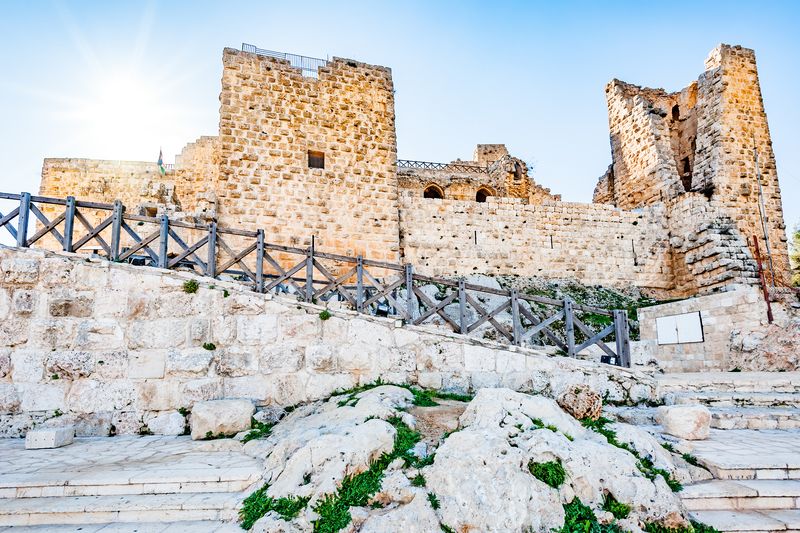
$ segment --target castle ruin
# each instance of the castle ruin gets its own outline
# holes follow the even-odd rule
[[[735,284],[752,284],[758,282],[753,237],[768,238],[776,283],[786,281],[789,269],[780,191],[753,50],[722,44],[712,51],[698,80],[676,94],[613,80],[606,87],[613,163],[595,188],[593,204],[566,202],[533,180],[524,161],[511,155],[503,144],[478,144],[472,160],[437,163],[398,160],[391,69],[341,58],[317,62],[317,68],[300,68],[297,63],[254,48],[224,50],[218,136],[203,137],[186,146],[163,177],[154,163],[68,159],[45,159],[39,194],[111,203],[117,199],[149,216],[163,213],[200,222],[213,220],[223,226],[265,230],[267,241],[306,247],[313,236],[319,249],[338,254],[412,263],[418,271],[432,275],[508,274],[574,279],[586,284],[635,285],[656,295],[676,297],[713,292]]]

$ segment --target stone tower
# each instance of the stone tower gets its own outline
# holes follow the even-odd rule
[[[732,222],[740,241],[748,243],[752,260],[754,235],[761,241],[761,252],[765,256],[764,227],[769,238],[777,282],[788,281],[788,255],[780,192],[771,140],[759,82],[754,51],[738,46],[720,45],[711,52],[705,64],[705,71],[698,80],[679,92],[669,93],[661,89],[645,88],[614,80],[606,86],[612,154],[612,164],[595,189],[595,202],[608,203],[624,209],[634,209],[657,203],[680,207],[672,211],[690,219],[679,221],[680,231],[685,231],[689,225],[698,228],[724,220]],[[755,149],[758,153],[765,218],[763,222],[759,204],[759,186],[755,164]],[[690,195],[693,209],[686,209]]]
[[[399,259],[396,165],[396,143],[393,84],[390,69],[336,57],[308,75],[285,60],[226,48],[223,54],[223,68],[220,115],[219,183],[217,187],[219,222],[223,224],[265,228],[268,241],[291,245],[307,245],[313,234],[319,247],[345,254],[395,261]]]

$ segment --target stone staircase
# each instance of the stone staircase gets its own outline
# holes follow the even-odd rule
[[[695,374],[671,374],[658,377],[658,389],[666,404],[700,403],[707,406],[712,413],[712,430],[709,439],[702,441],[680,441],[679,449],[689,449],[699,462],[711,472],[715,479],[686,486],[680,494],[693,518],[725,532],[800,532],[800,373],[774,373],[752,372],[733,373],[712,372]],[[640,422],[654,423],[655,409],[622,412],[622,417],[635,417]]]
[[[230,441],[193,442],[186,437],[114,437],[108,438],[79,439],[70,446],[54,450],[25,450],[21,440],[0,440],[0,531],[11,525],[13,532],[34,531],[113,531],[117,532],[184,531],[238,531],[236,520],[239,506],[248,488],[255,486],[260,478],[260,462],[242,453],[240,444]]]

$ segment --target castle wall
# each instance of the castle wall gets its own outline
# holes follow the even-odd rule
[[[189,275],[144,267],[50,254],[41,251],[0,248],[0,436],[18,436],[60,413],[59,423],[74,423],[80,435],[128,434],[139,433],[154,416],[190,408],[198,401],[225,398],[247,398],[257,404],[286,406],[324,398],[336,391],[381,378],[385,381],[464,391],[500,386],[554,396],[576,383],[586,383],[612,400],[638,402],[655,399],[652,377],[612,366],[547,355],[522,347],[510,352],[500,345],[418,327],[396,327],[396,321],[335,310],[327,321],[319,319],[320,307],[242,290],[242,284],[199,278],[199,291],[189,295],[181,288]],[[214,343],[214,350],[204,349],[203,343]]]
[[[400,195],[401,243],[405,260],[413,264],[417,270],[431,275],[508,274],[554,278],[573,278],[587,284],[623,285],[628,284],[662,290],[671,289],[671,273],[665,213],[664,208],[656,206],[636,212],[624,211],[610,206],[550,201],[533,206],[518,199],[491,198],[485,203],[450,200],[417,199],[409,195]]]
[[[193,213],[201,220],[208,220],[216,218],[217,204],[217,193],[219,166],[219,139],[215,136],[203,136],[196,141],[186,145],[180,154],[176,156],[174,172],[175,181],[178,185],[175,192],[183,210]]]
[[[225,48],[224,52],[220,116],[220,168],[217,192],[219,224],[265,229],[268,241],[286,245],[308,245],[313,234],[319,249],[349,255],[362,254],[373,259],[396,261],[399,255],[393,83],[389,69],[336,57],[318,71],[318,79],[304,76],[286,61]],[[324,152],[324,169],[309,167],[309,151]]]

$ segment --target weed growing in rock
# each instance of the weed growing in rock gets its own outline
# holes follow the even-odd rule
[[[404,388],[410,391],[413,395],[413,405],[423,407],[428,407],[440,405],[434,399],[459,401],[464,402],[470,402],[474,396],[430,389],[423,389],[405,384],[398,384],[385,382],[379,377],[374,381],[366,384],[336,392],[334,396],[347,395],[346,399],[339,401],[338,406],[354,405],[354,397],[361,392],[385,385],[390,385]]]
[[[411,481],[412,486],[418,487],[422,487],[426,486],[426,481],[424,476],[421,473],[416,475]]]
[[[216,346],[214,343],[208,342],[206,344],[205,342],[202,346],[205,350],[212,351],[216,350]]]
[[[427,495],[428,500],[431,506],[434,510],[436,510],[440,508],[440,502],[435,493],[429,492]]]
[[[199,287],[199,284],[194,280],[188,280],[183,283],[183,289],[185,293],[191,294],[196,293]]]
[[[566,473],[560,461],[551,461],[542,463],[538,463],[531,460],[528,464],[528,468],[531,474],[538,479],[551,487],[556,489],[562,485],[566,478]]]
[[[605,426],[613,422],[605,417],[601,417],[596,420],[586,419],[581,420],[582,425],[606,437],[609,444],[624,450],[630,453],[639,460],[637,466],[644,476],[651,480],[660,475],[664,478],[670,488],[675,492],[679,492],[683,488],[681,484],[671,476],[671,474],[665,470],[655,467],[650,459],[646,457],[642,457],[634,448],[627,443],[618,441],[616,432]]]
[[[697,521],[691,520],[690,519],[691,527],[679,528],[667,528],[659,524],[653,523],[646,523],[644,529],[647,533],[720,533],[717,529]]]
[[[223,291],[223,297],[226,298],[230,296],[229,290],[225,289]]]
[[[604,499],[603,504],[603,510],[610,512],[616,519],[623,519],[627,517],[631,511],[631,507],[628,505],[617,501],[611,494],[607,494]]]
[[[63,413],[60,409],[56,409],[53,414],[53,418],[59,417],[63,415]]]
[[[265,485],[259,489],[245,499],[240,514],[241,528],[249,530],[255,522],[269,512],[274,511],[278,513],[284,520],[293,520],[307,504],[310,499],[309,497],[297,497],[293,496],[274,499],[266,494],[269,485]]]
[[[440,523],[440,528],[443,533],[455,533],[455,531],[447,525]]]
[[[347,526],[351,520],[349,506],[366,506],[373,495],[379,491],[385,468],[395,459],[402,456],[407,463],[414,458],[410,451],[421,438],[420,434],[405,424],[400,417],[395,416],[387,420],[396,430],[394,445],[392,452],[383,454],[378,460],[373,462],[366,471],[358,474],[345,476],[339,488],[335,494],[325,495],[313,509],[320,517],[314,523],[314,531],[320,533],[334,533]]]
[[[687,453],[685,453],[681,454],[681,456],[686,462],[694,466],[700,467],[701,466],[697,458],[691,454]]]
[[[563,504],[563,508],[565,512],[565,522],[561,529],[557,530],[557,533],[622,533],[622,529],[617,524],[600,524],[597,519],[592,510],[581,502],[578,498],[574,498],[569,504]]]
[[[319,313],[319,316],[320,320],[326,321],[332,317],[332,314],[326,309]]]
[[[675,453],[676,452],[673,446],[669,443],[668,443],[664,442],[666,443],[661,443],[661,446],[666,450],[670,452]]]
[[[251,420],[251,425],[252,429],[246,434],[242,440],[243,443],[249,442],[250,440],[266,438],[270,434],[274,424],[264,423],[257,421],[254,417]]]

